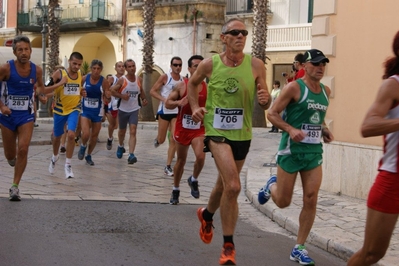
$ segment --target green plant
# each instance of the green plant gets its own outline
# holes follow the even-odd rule
[[[189,6],[190,5],[186,4],[186,13],[184,15],[184,21],[187,22],[188,18],[190,22],[196,21],[198,19],[196,18],[202,17],[203,13],[195,8],[194,6],[190,12],[189,7]]]
[[[82,75],[85,75],[89,72],[90,68],[90,67],[87,61],[84,61],[81,66],[81,70],[80,68]]]

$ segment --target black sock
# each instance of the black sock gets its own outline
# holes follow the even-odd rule
[[[203,217],[205,221],[213,221],[213,217],[214,213],[210,213],[205,207],[205,210],[203,212]]]
[[[223,236],[224,241],[224,245],[226,243],[232,243],[234,245],[233,239],[233,235],[228,235],[230,236]]]

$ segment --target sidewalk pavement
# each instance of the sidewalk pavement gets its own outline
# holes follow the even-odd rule
[[[107,135],[107,128],[102,128],[99,137],[100,141],[97,145],[93,154],[94,167],[83,165],[82,161],[78,161],[76,155],[78,148],[76,146],[72,166],[76,177],[71,180],[63,180],[63,159],[61,155],[57,165],[55,175],[49,175],[47,168],[52,152],[50,139],[52,128],[52,118],[38,118],[39,127],[34,129],[29,155],[29,162],[21,183],[21,198],[30,198],[54,200],[100,200],[168,203],[172,185],[172,178],[165,178],[163,174],[164,158],[160,154],[166,155],[167,145],[162,145],[156,149],[152,147],[153,140],[156,135],[157,124],[153,122],[139,122],[136,154],[139,163],[127,166],[126,153],[121,160],[115,159],[116,139],[112,151],[106,151],[105,146]],[[363,242],[366,213],[366,201],[320,191],[315,222],[307,241],[345,260],[361,247]],[[281,134],[269,133],[267,128],[254,128],[251,148],[242,172],[242,186],[246,196],[256,208],[282,227],[292,233],[296,234],[298,227],[298,219],[302,204],[302,187],[297,181],[291,205],[284,209],[278,208],[271,200],[264,205],[259,205],[257,198],[258,189],[263,186],[271,173],[276,173],[275,156]],[[186,170],[181,182],[181,189],[180,204],[198,204],[205,205],[214,184],[213,177],[217,174],[211,156],[207,156],[205,165],[213,166],[204,168],[201,177],[201,199],[195,199],[190,197],[185,178],[191,171],[194,157],[190,154],[187,161]],[[375,265],[390,266],[399,265],[399,229],[397,225],[385,258]],[[14,171],[7,163],[4,156],[0,156],[0,165],[2,169],[0,177],[0,198],[8,198],[8,189],[11,183],[10,177]],[[0,148],[3,143],[0,136]],[[115,172],[120,175],[115,177]]]

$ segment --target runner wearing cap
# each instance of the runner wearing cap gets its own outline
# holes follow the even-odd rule
[[[304,77],[288,84],[282,91],[269,111],[267,117],[273,125],[283,130],[283,134],[280,142],[277,160],[277,176],[272,175],[259,193],[258,200],[260,204],[265,204],[271,197],[277,206],[281,208],[288,207],[291,202],[297,174],[300,173],[303,189],[303,206],[299,218],[299,225],[297,242],[290,255],[290,259],[298,262],[302,265],[315,265],[314,261],[309,257],[304,244],[309,234],[315,219],[318,194],[322,178],[322,138],[327,144],[333,140],[333,135],[325,124],[324,120],[329,102],[330,88],[319,82],[324,75],[326,65],[329,61],[322,52],[316,49],[306,51],[304,67],[305,73]],[[284,120],[279,115],[285,108],[287,115]]]

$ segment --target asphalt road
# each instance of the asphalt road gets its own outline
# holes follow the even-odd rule
[[[119,202],[81,201],[55,201],[26,199],[20,202],[10,202],[3,197],[0,201],[0,265],[45,266],[49,265],[66,266],[72,265],[76,266],[147,265],[217,265],[222,245],[222,234],[218,211],[214,221],[215,230],[213,242],[209,245],[203,244],[198,235],[199,225],[196,215],[197,205],[178,205]],[[247,221],[244,217],[240,217],[236,229],[235,239],[237,265],[266,265],[293,266],[298,264],[289,260],[289,254],[294,241],[288,236],[262,230]],[[308,246],[308,250],[319,266],[344,266],[345,262],[316,247]]]

